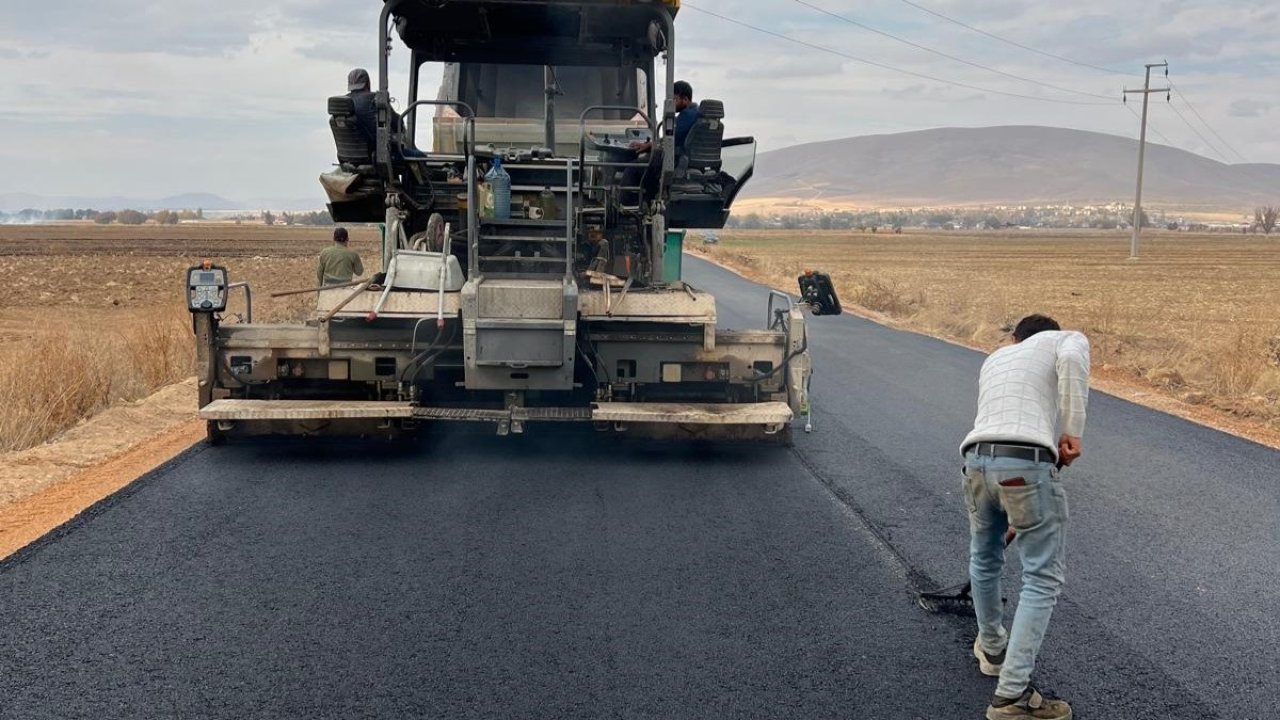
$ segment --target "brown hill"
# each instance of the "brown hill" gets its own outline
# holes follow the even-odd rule
[[[1093,132],[1037,126],[1008,126],[983,128],[944,128],[888,135],[874,135],[801,145],[760,154],[754,178],[744,190],[744,199],[774,198],[839,204],[887,206],[1033,204],[1132,202],[1136,177],[1137,140]],[[1148,142],[1144,203],[1191,208],[1247,210],[1258,204],[1280,204],[1280,164],[1226,164],[1182,150]]]

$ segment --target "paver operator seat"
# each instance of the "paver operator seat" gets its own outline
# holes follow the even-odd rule
[[[345,95],[328,98],[329,125],[334,139],[340,173],[329,173],[321,178],[330,196],[329,211],[335,222],[380,222],[385,216],[385,185],[379,175],[375,162],[375,149],[360,128],[352,98]]]
[[[669,215],[671,228],[721,228],[728,214],[726,207],[736,192],[738,180],[722,172],[724,140],[724,104],[721,100],[705,99],[699,105],[699,116],[677,153],[675,171],[670,190]]]
[[[336,146],[338,163],[346,170],[364,175],[376,175],[374,164],[374,147],[360,130],[353,100],[345,95],[328,98],[329,122]]]

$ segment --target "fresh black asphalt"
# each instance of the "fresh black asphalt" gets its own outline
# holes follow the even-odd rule
[[[416,444],[350,441],[266,440],[196,448],[0,566],[0,718],[749,718],[979,718],[993,686],[970,657],[971,621],[925,614],[912,604],[915,588],[964,579],[966,525],[959,498],[958,441],[972,419],[978,353],[847,317],[812,319],[816,433],[797,437],[795,448],[648,444],[588,432],[546,430],[507,440],[461,431],[440,432]],[[1051,625],[1036,681],[1072,701],[1080,718],[1269,718],[1280,675],[1276,617],[1280,453],[1095,393],[1082,460],[1065,474],[1071,505],[1068,588]],[[718,294],[722,327],[757,327],[765,321],[765,291],[709,264],[690,262],[689,281]]]

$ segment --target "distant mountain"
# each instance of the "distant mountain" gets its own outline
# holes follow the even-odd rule
[[[0,194],[0,211],[17,211],[30,208],[38,210],[46,210],[67,208],[80,209],[112,210],[133,209],[142,211],[194,209],[198,208],[213,211],[230,211],[246,209],[243,205],[214,194],[202,193],[189,193],[157,199],[142,199],[117,196],[97,197],[77,196],[49,197],[24,193]]]
[[[946,128],[887,135],[866,136],[808,144],[760,154],[753,179],[744,190],[743,198],[772,198],[886,206],[1085,203],[1132,202],[1136,178],[1137,140],[1093,132],[1034,126],[1007,126],[983,128]],[[1247,210],[1261,203],[1280,204],[1280,164],[1225,164],[1175,148],[1147,143],[1144,204]]]

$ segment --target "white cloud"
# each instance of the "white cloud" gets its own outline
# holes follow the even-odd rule
[[[345,91],[344,77],[351,65],[375,65],[378,3],[371,0],[222,0],[215,9],[192,0],[158,3],[148,0],[102,0],[97,3],[15,3],[0,20],[0,56],[10,83],[0,86],[0,134],[24,141],[0,145],[0,162],[24,169],[20,187],[0,184],[0,191],[27,191],[53,195],[209,191],[235,198],[320,196],[313,180],[333,159],[323,100]],[[730,133],[755,135],[765,148],[863,134],[908,131],[929,127],[1040,123],[1135,136],[1136,120],[1123,107],[1062,104],[1001,96],[999,91],[1050,99],[1091,100],[950,62],[782,0],[745,3],[728,0],[692,0],[681,13],[677,35],[679,75],[692,81],[700,95],[726,100]],[[1254,161],[1280,162],[1280,142],[1265,116],[1271,105],[1256,92],[1280,81],[1279,12],[1271,0],[1172,0],[1130,7],[1103,0],[915,0],[921,4],[1024,44],[1094,64],[1138,72],[1143,62],[1168,58],[1177,86],[1219,133]],[[894,0],[811,0],[814,4],[942,51],[1057,86],[1118,98],[1121,88],[1139,86],[1141,78],[1105,74],[1001,44]],[[872,66],[751,31],[695,11],[692,5],[877,63],[986,90],[961,88]],[[1152,126],[1175,145],[1210,154],[1211,150],[1156,98],[1152,98]],[[403,70],[403,51],[394,56],[393,68]],[[392,87],[404,94],[403,72]],[[1199,122],[1181,103],[1182,115]]]
[[[1259,117],[1269,112],[1272,106],[1270,102],[1247,98],[1233,101],[1230,107],[1230,115],[1234,117],[1245,118],[1254,118]]]

